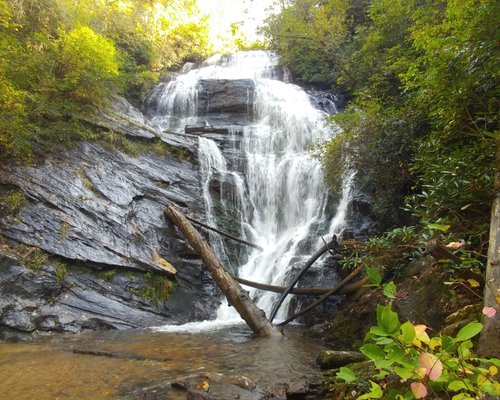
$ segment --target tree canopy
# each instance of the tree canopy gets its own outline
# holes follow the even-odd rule
[[[82,0],[0,0],[0,159],[5,160],[29,160],[35,153],[44,153],[44,148],[96,134],[87,129],[82,120],[116,93],[125,94],[130,100],[138,102],[165,69],[178,67],[185,61],[203,59],[212,52],[208,39],[206,18],[200,13],[195,0],[122,1]]]
[[[347,93],[349,100],[345,110],[331,121],[344,129],[324,145],[320,152],[330,184],[337,187],[344,171],[349,168],[356,168],[359,187],[373,196],[375,210],[383,226],[388,227],[402,222],[407,218],[403,208],[410,209],[419,220],[429,223],[442,221],[480,242],[485,240],[493,184],[492,178],[498,166],[494,163],[495,148],[498,142],[498,27],[499,3],[491,0],[339,0],[311,1],[288,0],[280,13],[271,17],[265,30],[271,46],[281,55],[281,62],[303,83],[326,83],[335,90]],[[320,29],[323,22],[332,29]]]

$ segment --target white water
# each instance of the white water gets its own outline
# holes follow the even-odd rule
[[[240,277],[264,283],[283,285],[290,279],[291,265],[305,261],[322,243],[321,237],[340,233],[345,224],[345,217],[351,189],[352,175],[345,180],[341,199],[336,208],[336,215],[332,215],[319,162],[308,154],[308,147],[329,137],[332,133],[324,125],[324,113],[314,108],[306,92],[297,86],[276,80],[275,68],[277,58],[268,52],[239,53],[225,60],[211,60],[205,67],[191,70],[174,81],[159,87],[153,95],[157,100],[159,115],[154,120],[165,130],[178,131],[195,118],[196,106],[196,85],[199,79],[253,79],[255,83],[254,122],[244,128],[241,147],[246,162],[244,177],[240,171],[230,170],[229,165],[215,142],[206,138],[199,138],[200,173],[203,189],[207,223],[217,225],[217,213],[236,215],[241,235],[263,247],[263,251],[255,250],[246,255],[243,265],[232,266]],[[200,329],[241,321],[235,310],[224,301],[218,311],[216,321],[199,325]],[[276,298],[277,294],[249,289],[259,307],[269,312]],[[228,251],[219,237],[213,233],[211,243],[223,264],[229,265]],[[210,183],[215,178],[221,182],[219,206],[216,211]],[[291,296],[288,296],[276,318],[281,320],[286,317]],[[185,327],[187,331],[194,329],[191,324]],[[226,190],[224,182],[229,183],[230,190]],[[180,328],[162,328],[167,330]]]

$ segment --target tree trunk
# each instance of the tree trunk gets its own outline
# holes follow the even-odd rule
[[[322,296],[316,301],[310,304],[304,308],[282,322],[277,325],[279,326],[284,326],[295,319],[310,311],[325,301],[327,298],[336,293],[357,275],[361,272],[365,265],[360,265],[356,268],[345,278],[334,288],[331,289]]]
[[[313,254],[305,264],[302,269],[292,281],[287,288],[281,295],[278,299],[271,312],[269,319],[272,321],[276,315],[276,314],[287,295],[289,294],[297,283],[318,258],[320,258],[324,253],[328,251],[333,247],[337,250],[338,244],[335,234],[332,239],[329,243],[325,243],[322,247]]]
[[[169,205],[164,212],[167,218],[175,224],[183,234],[193,248],[202,259],[217,284],[226,297],[228,301],[238,312],[252,330],[261,336],[281,336],[281,331],[270,322],[266,317],[264,311],[258,308],[250,298],[247,291],[243,289],[237,281],[225,270],[216,257],[209,246],[198,232],[181,212]]]
[[[243,285],[248,286],[266,291],[277,293],[282,293],[286,291],[287,287],[266,284],[252,281],[246,279],[240,278],[235,278],[239,283]],[[307,295],[309,296],[322,295],[332,290],[334,288],[304,288],[301,287],[297,288],[293,288],[290,293],[296,295]],[[361,280],[356,283],[351,284],[343,287],[339,290],[337,294],[341,295],[350,294],[360,289],[364,285],[370,283],[362,277]]]
[[[185,216],[187,220],[199,225],[206,229],[213,231],[223,236],[239,243],[241,243],[259,250],[263,250],[264,249],[260,246],[245,240],[236,237],[226,232],[220,230],[188,216]]]
[[[500,308],[497,300],[500,296],[500,170],[495,173],[495,182],[494,186],[495,194],[492,205],[488,257],[485,280],[484,300],[485,306],[495,308],[497,312],[493,318],[484,317],[483,320],[484,327],[480,339],[479,348],[479,352],[482,356],[500,358],[500,342],[499,338],[500,328]],[[497,167],[500,165],[500,142],[497,147],[496,163]]]

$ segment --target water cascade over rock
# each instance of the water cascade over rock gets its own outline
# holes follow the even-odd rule
[[[277,285],[286,283],[295,266],[304,261],[322,242],[321,236],[340,233],[345,226],[347,206],[351,196],[351,179],[347,179],[340,201],[337,205],[329,196],[324,184],[320,163],[309,154],[308,148],[332,135],[331,127],[326,127],[324,117],[336,107],[332,101],[313,101],[310,94],[298,86],[280,80],[283,76],[272,53],[256,51],[216,59],[158,86],[150,95],[147,101],[150,117],[164,133],[173,132],[198,135],[198,154],[207,222],[257,244],[265,249],[252,251],[230,244],[215,234],[210,234],[211,242],[222,262],[236,274],[247,279]],[[251,293],[260,307],[269,312],[277,295],[255,291]],[[219,321],[238,318],[232,309],[223,304],[218,312]],[[286,316],[290,296],[278,315],[278,319]]]

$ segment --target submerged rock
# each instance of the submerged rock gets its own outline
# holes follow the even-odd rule
[[[285,400],[288,398],[301,398],[310,391],[310,384],[305,380],[275,384],[269,387],[262,387],[258,385],[250,379],[241,375],[226,375],[219,373],[203,373],[182,378],[174,382],[166,382],[162,384],[150,387],[140,388],[126,395],[125,398],[131,400],[139,399],[144,400],[175,399],[198,400],[266,400],[271,399],[280,400]]]

